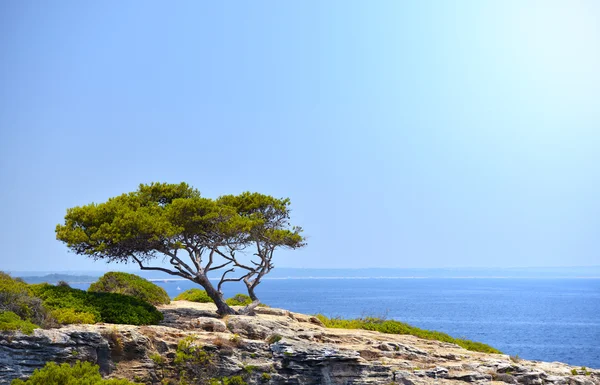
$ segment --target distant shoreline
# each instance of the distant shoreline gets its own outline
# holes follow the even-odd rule
[[[327,269],[305,268],[276,268],[269,274],[262,279],[266,280],[309,280],[378,279],[384,280],[397,279],[538,279],[600,279],[600,266],[570,267],[508,268],[397,268]],[[62,271],[50,272],[38,271],[8,271],[12,276],[22,278],[30,283],[53,282],[64,281],[74,283],[93,283],[102,275],[111,270],[101,271]],[[152,281],[185,281],[186,279],[158,272],[119,269],[120,266],[114,266],[113,271],[123,271],[138,275]],[[213,281],[218,277],[211,277]]]

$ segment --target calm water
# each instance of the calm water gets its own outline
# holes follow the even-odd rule
[[[320,313],[330,316],[353,318],[367,315],[382,316],[403,321],[421,328],[445,332],[455,337],[462,337],[490,344],[507,354],[514,355],[527,359],[562,362],[596,368],[600,368],[600,279],[496,279],[492,278],[474,279],[431,278],[423,279],[265,279],[257,291],[262,301],[272,306],[310,314]],[[181,291],[196,286],[186,281],[157,281],[173,297]],[[226,297],[243,291],[241,286],[230,285],[225,291]]]

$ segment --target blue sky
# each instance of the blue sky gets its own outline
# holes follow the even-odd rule
[[[139,183],[187,181],[208,197],[251,190],[292,199],[293,222],[304,227],[309,245],[305,249],[277,255],[277,267],[461,267],[598,265],[600,257],[600,4],[595,1],[348,1],[161,2],[13,1],[0,3],[0,214],[1,270],[53,270],[106,269],[105,265],[71,253],[54,236],[54,226],[61,222],[68,207],[96,202],[136,189]]]

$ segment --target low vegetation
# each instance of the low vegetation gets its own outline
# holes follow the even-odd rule
[[[211,379],[209,383],[209,385],[248,385],[246,381],[240,376],[232,376],[230,377],[224,377],[217,379]]]
[[[247,295],[243,294],[236,294],[236,295],[226,300],[226,303],[230,306],[246,306],[252,303],[252,299]]]
[[[217,336],[213,342],[214,346],[210,345],[204,346],[196,335],[188,335],[178,341],[175,354],[161,355],[157,353],[151,354],[150,358],[154,364],[154,374],[149,377],[158,379],[162,385],[189,385],[194,384],[217,385],[242,385],[266,383],[271,379],[271,374],[262,371],[258,366],[244,364],[240,367],[238,372],[228,376],[220,376],[217,369],[224,365],[218,361],[231,354],[227,353],[222,354],[234,345],[239,346],[242,342],[240,337],[235,335],[228,340]],[[215,347],[220,350],[221,354],[215,354]],[[227,367],[231,364],[227,358],[225,358]]]
[[[5,312],[11,312],[17,315],[20,319],[29,321],[34,324],[42,326],[52,326],[52,321],[49,312],[43,304],[41,299],[36,297],[32,292],[29,285],[19,279],[15,279],[6,273],[0,272],[0,311]]]
[[[214,302],[208,295],[205,290],[193,288],[185,291],[176,296],[173,300],[185,300],[194,302],[205,303],[212,303]],[[226,299],[226,304],[230,306],[246,306],[252,303],[250,296],[243,294],[239,293],[230,298]],[[260,307],[265,307],[267,306],[261,303]]]
[[[137,385],[137,383],[131,382],[125,379],[103,379],[99,372],[99,366],[86,362],[77,361],[73,366],[66,363],[59,365],[53,362],[48,362],[44,368],[35,370],[33,374],[25,381],[20,379],[16,379],[12,381],[11,385],[46,385],[50,384],[57,385],[74,385],[78,384],[93,385]]]
[[[7,331],[16,331],[18,330],[25,334],[31,334],[35,328],[39,328],[39,326],[34,324],[27,320],[23,320],[20,316],[13,312],[9,311],[2,311],[0,314],[0,330]]]
[[[35,327],[49,328],[64,324],[82,323],[91,324],[98,322],[139,325],[155,324],[162,320],[162,314],[151,304],[143,300],[128,295],[115,293],[89,292],[69,287],[68,285],[28,284],[17,278],[13,278],[0,271],[0,330],[13,331],[19,331],[30,334]]]
[[[149,281],[137,275],[121,272],[108,272],[98,279],[100,280],[90,285],[88,292],[111,293],[122,294],[131,296],[154,305],[166,304],[170,303],[170,298],[164,289]]]
[[[182,292],[173,299],[176,300],[185,300],[194,302],[205,303],[210,303],[214,302],[208,295],[205,290],[197,289],[198,288],[193,288]]]
[[[122,294],[89,292],[64,286],[55,286],[47,284],[30,285],[35,295],[43,300],[44,305],[53,310],[66,311],[63,309],[69,309],[65,315],[74,315],[79,321],[94,316],[94,322],[102,322],[118,324],[144,325],[149,324],[155,324],[162,320],[162,314],[152,305],[137,298]]]
[[[360,329],[376,331],[391,334],[403,334],[412,335],[423,339],[434,340],[456,344],[468,350],[487,353],[501,353],[500,351],[486,344],[469,340],[455,338],[441,332],[425,330],[394,320],[387,320],[375,317],[367,317],[347,320],[336,317],[330,318],[320,314],[316,316],[325,326],[331,328],[354,329]]]

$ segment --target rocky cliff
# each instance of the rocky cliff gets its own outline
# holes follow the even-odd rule
[[[103,374],[110,377],[122,377],[149,384],[176,384],[183,378],[199,384],[205,379],[240,375],[249,384],[398,384],[413,385],[424,384],[505,383],[529,385],[555,384],[600,385],[600,370],[584,369],[563,364],[512,359],[508,356],[471,352],[452,344],[420,339],[412,336],[383,334],[377,332],[324,328],[317,318],[280,309],[258,308],[256,316],[229,316],[223,319],[218,318],[212,305],[178,301],[160,308],[165,317],[160,326],[97,325],[74,325],[52,330],[35,330],[34,334],[0,333],[0,383],[9,383],[14,378],[24,378],[48,361],[65,362],[87,360],[98,364]]]

